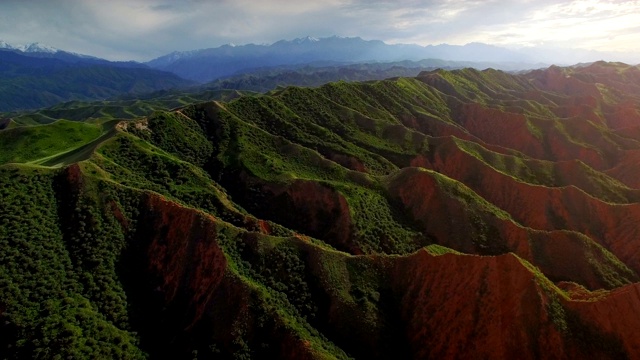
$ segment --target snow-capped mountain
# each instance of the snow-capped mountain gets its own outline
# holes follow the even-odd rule
[[[0,50],[10,51],[18,53],[25,56],[45,58],[56,58],[61,60],[70,61],[81,59],[88,60],[102,60],[93,56],[76,53],[63,50],[44,44],[37,42],[19,45],[13,45],[1,40],[0,41]]]
[[[0,41],[0,49],[18,51],[24,53],[38,53],[53,54],[62,51],[58,49],[48,45],[42,44],[38,42],[20,45],[13,45],[1,40]]]
[[[173,52],[158,58],[154,60],[152,60],[154,68],[161,68],[167,66],[171,64],[179,61],[184,58],[188,58],[192,57],[197,54],[200,50],[193,50],[189,51],[175,51]]]
[[[11,44],[7,43],[4,41],[0,40],[0,49],[4,49],[9,50],[15,49]]]
[[[297,44],[309,43],[312,43],[320,41],[320,39],[314,37],[308,36],[307,36],[303,38],[297,38],[291,41],[294,43]]]
[[[60,60],[66,63],[77,64],[96,64],[120,67],[146,67],[139,63],[131,61],[127,62],[113,62],[92,56],[63,50],[37,42],[20,45],[13,45],[1,40],[0,41],[0,51],[11,52],[30,58],[53,59]]]
[[[28,44],[16,47],[16,49],[26,53],[48,53],[53,54],[58,52],[62,50],[60,50],[51,46],[46,45],[36,42]]]

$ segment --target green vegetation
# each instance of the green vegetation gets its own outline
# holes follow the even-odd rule
[[[185,87],[194,84],[173,74],[145,68],[132,68],[97,65],[67,64],[50,59],[38,59],[43,62],[42,66],[27,65],[21,66],[12,75],[6,66],[0,75],[3,80],[0,86],[0,95],[2,99],[0,106],[0,111],[12,111],[24,109],[35,109],[54,105],[61,102],[73,100],[97,100],[124,94],[140,94],[164,89]]]
[[[496,172],[516,186],[542,186],[563,191],[568,187],[588,205],[620,213],[638,201],[638,192],[600,169],[636,146],[605,127],[591,122],[583,127],[555,116],[551,108],[560,95],[544,94],[537,100],[521,95],[536,90],[531,80],[493,70],[475,70],[423,72],[422,76],[361,83],[335,82],[315,88],[286,87],[257,96],[224,91],[195,94],[166,93],[144,101],[123,99],[100,103],[69,103],[17,117],[19,124],[48,123],[0,130],[0,287],[0,333],[3,358],[142,358],[149,357],[246,358],[311,357],[322,358],[407,358],[416,350],[408,335],[406,297],[410,292],[428,298],[439,284],[412,284],[413,275],[398,272],[422,264],[418,261],[469,258],[487,260],[477,255],[515,256],[538,287],[522,296],[532,296],[543,305],[542,321],[526,331],[549,325],[580,346],[596,340],[593,350],[613,355],[621,340],[594,328],[567,304],[574,300],[553,281],[572,281],[589,289],[621,287],[638,280],[635,263],[627,263],[606,232],[567,230],[571,222],[549,209],[555,229],[531,229],[480,195],[478,173],[461,180],[464,165],[447,161],[473,160],[474,169]],[[581,157],[561,164],[547,148],[535,158],[532,148],[509,149],[480,140],[460,119],[462,104],[470,102],[520,116],[523,128],[543,145],[553,144]],[[560,233],[571,252],[572,264],[558,264],[546,246]],[[201,102],[223,96],[228,102]]]
[[[10,129],[0,131],[0,164],[11,162],[20,163],[37,162],[37,160],[80,147],[100,136],[102,130],[100,126],[84,123],[80,123],[61,120],[51,124],[41,126],[21,127]]]
[[[434,244],[433,244],[424,248],[429,254],[434,255],[438,255],[451,254],[449,253],[456,254],[461,254],[461,253],[449,248],[440,245]]]
[[[53,122],[60,119],[75,121],[101,121],[119,119],[138,119],[149,115],[158,110],[167,110],[195,103],[214,100],[229,100],[239,96],[244,92],[232,90],[215,90],[190,93],[192,92],[174,90],[170,91],[166,90],[149,94],[136,96],[132,98],[123,96],[101,101],[86,101],[74,100],[32,112],[18,112],[9,114],[17,124],[26,125],[44,124]]]
[[[208,89],[233,89],[266,92],[284,86],[320,86],[329,82],[346,81],[359,81],[380,80],[393,77],[414,77],[423,69],[445,65],[445,62],[437,60],[425,60],[418,62],[403,61],[405,62],[370,64],[360,64],[324,67],[307,66],[303,67],[278,67],[255,71],[248,73],[216,80],[203,86]]]
[[[186,205],[202,209],[233,224],[243,224],[245,216],[244,211],[232,204],[227,198],[225,190],[211,180],[203,170],[189,163],[182,161],[158,148],[146,142],[127,134],[120,134],[104,144],[94,157],[91,165],[87,164],[91,173],[129,187],[155,191]]]
[[[597,171],[579,160],[573,161],[579,170],[576,172],[562,169],[560,165],[555,162],[528,158],[523,156],[502,154],[488,150],[476,142],[454,139],[458,148],[480,160],[483,164],[509,176],[520,182],[551,187],[562,187],[570,184],[579,186],[584,191],[602,200],[613,203],[632,203],[637,201],[638,196],[637,191],[631,189],[605,173]],[[580,181],[575,179],[581,177]]]
[[[3,223],[0,229],[0,246],[3,250],[0,256],[0,281],[4,290],[0,293],[0,302],[3,306],[2,320],[8,336],[0,340],[3,351],[11,346],[11,358],[47,358],[62,357],[91,358],[142,358],[143,354],[139,349],[134,335],[128,331],[125,297],[113,273],[116,259],[122,244],[122,234],[107,213],[100,211],[92,204],[79,199],[74,216],[83,227],[71,230],[59,222],[58,194],[54,190],[56,172],[48,170],[14,166],[0,167],[0,200],[3,205],[0,213]],[[66,205],[73,208],[73,201]]]
[[[143,139],[151,142],[186,161],[191,163],[197,166],[202,167],[210,157],[214,148],[204,135],[196,122],[178,112],[174,114],[157,112],[153,114],[149,119],[132,125],[130,130],[139,137]],[[154,131],[148,131],[150,127]]]

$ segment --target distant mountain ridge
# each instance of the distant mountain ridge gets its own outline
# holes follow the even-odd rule
[[[55,53],[59,51],[58,49],[45,45],[38,43],[32,43],[19,48],[19,49],[24,52],[31,53],[41,52],[50,53]]]
[[[434,59],[424,59],[426,60],[414,61],[409,60],[390,62],[347,64],[328,66],[290,65],[262,68],[251,70],[245,73],[221,78],[193,89],[222,90],[221,89],[266,92],[280,87],[293,86],[309,86],[313,87],[336,81],[363,81],[380,80],[398,77],[414,77],[423,71],[439,69],[461,69],[466,67],[481,68],[494,68],[500,64],[488,62],[449,61]]]
[[[2,42],[0,52],[0,111],[8,111],[40,108],[71,100],[98,100],[122,94],[137,94],[165,89],[180,88],[194,84],[173,74],[149,68],[143,64],[132,62],[111,62],[107,60],[71,53],[31,44],[21,50]]]
[[[4,41],[0,40],[0,49],[7,50],[13,50],[22,52],[27,53],[39,53],[37,52],[46,53],[55,53],[62,50],[46,45],[36,42],[19,46],[14,46]]]
[[[87,55],[70,52],[39,43],[32,43],[19,46],[0,41],[0,111],[11,111],[50,106],[67,101],[103,100],[109,97],[183,88],[197,83],[206,84],[216,81],[209,89],[229,89],[266,91],[282,85],[316,86],[330,81],[382,79],[386,76],[416,76],[415,72],[406,69],[413,66],[399,65],[405,69],[388,70],[374,69],[378,64],[408,62],[431,62],[458,63],[437,67],[447,68],[472,67],[480,70],[490,68],[507,71],[517,71],[546,67],[556,59],[580,59],[574,63],[595,61],[600,56],[610,55],[614,58],[629,55],[570,49],[528,48],[515,50],[479,43],[460,45],[443,44],[423,46],[412,44],[387,44],[379,40],[365,40],[359,37],[344,37],[336,36],[321,38],[308,36],[291,40],[281,40],[271,44],[225,45],[215,48],[173,52],[145,63],[130,61],[111,61]],[[374,64],[370,69],[345,69],[359,64]],[[125,74],[116,74],[114,68],[138,69]],[[82,69],[83,76],[73,76],[73,68]],[[86,72],[88,66],[101,67],[99,71]],[[263,73],[259,78],[250,74]],[[83,84],[76,88],[76,80]],[[434,69],[431,64],[426,69]]]
[[[269,45],[250,44],[238,46],[228,44],[219,47],[181,52],[174,52],[147,62],[150,67],[172,72],[182,77],[196,81],[205,82],[247,71],[254,68],[311,63],[328,64],[349,64],[365,62],[384,62],[408,60],[439,59],[454,61],[494,62],[499,69],[512,70],[539,67],[532,63],[527,63],[528,57],[508,49],[486,44],[473,43],[462,46],[445,44],[424,46],[409,44],[387,44],[379,40],[365,40],[359,37],[343,37],[335,36],[324,38],[308,37],[289,40],[281,40]]]
[[[472,66],[479,68],[491,67],[511,70],[525,68],[522,64],[486,61],[481,63],[482,59],[497,58],[489,52],[507,50],[481,44],[471,44],[461,47],[446,45],[427,47],[415,45],[390,45],[378,40],[364,40],[358,37],[347,38],[343,37],[315,38],[310,36],[291,40],[281,40],[269,45],[237,45],[229,44],[217,48],[179,52],[174,52],[144,64],[132,61],[115,62],[87,55],[70,52],[39,43],[34,43],[17,46],[0,40],[0,111],[14,111],[52,106],[61,102],[101,100],[120,95],[138,95],[144,92],[183,88],[196,82],[203,83],[235,76],[234,80],[208,86],[214,89],[232,89],[266,91],[281,85],[317,86],[329,81],[344,80],[369,80],[395,76],[415,76],[419,70],[408,70],[416,65],[401,64],[405,69],[390,70],[358,69],[341,69],[345,67],[366,63],[379,64],[394,62],[413,62],[426,58],[439,63],[427,50],[434,54],[441,52],[451,58],[463,59],[472,57],[468,53],[487,51],[487,56],[473,56],[474,61],[452,67]],[[259,79],[254,76],[247,78],[245,74],[262,70],[263,75]],[[112,68],[136,69],[122,74]],[[282,70],[288,67],[297,70],[283,74]],[[86,67],[100,67],[95,69],[88,71]],[[301,66],[309,69],[301,73]],[[268,77],[263,76],[266,69]],[[422,68],[434,68],[430,65]],[[451,68],[447,65],[439,67]]]
[[[4,41],[0,40],[0,52],[5,53],[13,53],[27,57],[38,58],[44,58],[61,60],[70,63],[96,64],[113,66],[118,67],[145,68],[145,65],[134,61],[111,61],[93,56],[89,55],[66,51],[47,45],[36,42],[22,45],[12,45]]]

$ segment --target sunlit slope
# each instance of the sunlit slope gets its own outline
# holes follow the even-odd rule
[[[35,162],[80,147],[97,138],[101,135],[102,130],[99,126],[86,123],[82,123],[66,121],[58,121],[49,125],[11,128],[0,131],[0,163],[16,162],[18,163]]]

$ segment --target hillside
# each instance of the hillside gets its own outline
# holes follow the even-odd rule
[[[375,63],[346,64],[329,66],[322,66],[315,64],[308,64],[270,67],[247,70],[248,72],[221,78],[201,86],[201,88],[211,90],[232,89],[265,92],[281,87],[292,86],[320,86],[330,82],[343,81],[360,81],[381,80],[394,77],[416,77],[421,71],[439,69],[459,69],[467,67],[484,68],[490,67],[494,64],[488,63],[465,61],[448,61],[432,59],[417,61],[402,61]]]
[[[424,70],[440,68],[462,68],[466,66],[482,66],[482,63],[432,60],[383,63],[368,63],[347,65],[321,66],[304,65],[261,68],[252,70],[248,73],[228,77],[198,86],[180,89],[169,89],[140,94],[127,94],[115,96],[101,101],[70,101],[34,111],[15,111],[6,115],[19,124],[29,125],[50,123],[59,120],[82,121],[88,119],[134,119],[148,114],[156,110],[168,110],[196,103],[215,100],[227,101],[244,94],[255,92],[267,92],[279,87],[292,86],[320,86],[330,82],[341,81],[359,81],[380,80],[393,77],[414,77]]]
[[[36,57],[10,51],[0,50],[0,111],[6,112],[24,109],[33,109],[50,106],[70,100],[100,100],[123,94],[140,94],[165,89],[184,88],[194,83],[173,74],[149,68],[141,64],[115,63],[92,58],[81,60],[76,57]]]
[[[57,121],[50,124],[0,130],[3,155],[0,159],[0,281],[0,354],[4,358],[282,358],[286,359],[351,358],[593,358],[612,359],[637,358],[640,300],[640,227],[640,187],[637,164],[640,154],[640,67],[600,62],[567,68],[553,67],[518,75],[492,70],[428,70],[416,76],[361,82],[334,82],[316,88],[286,87],[263,94],[235,94],[233,99],[184,105],[128,121],[86,122]]]

